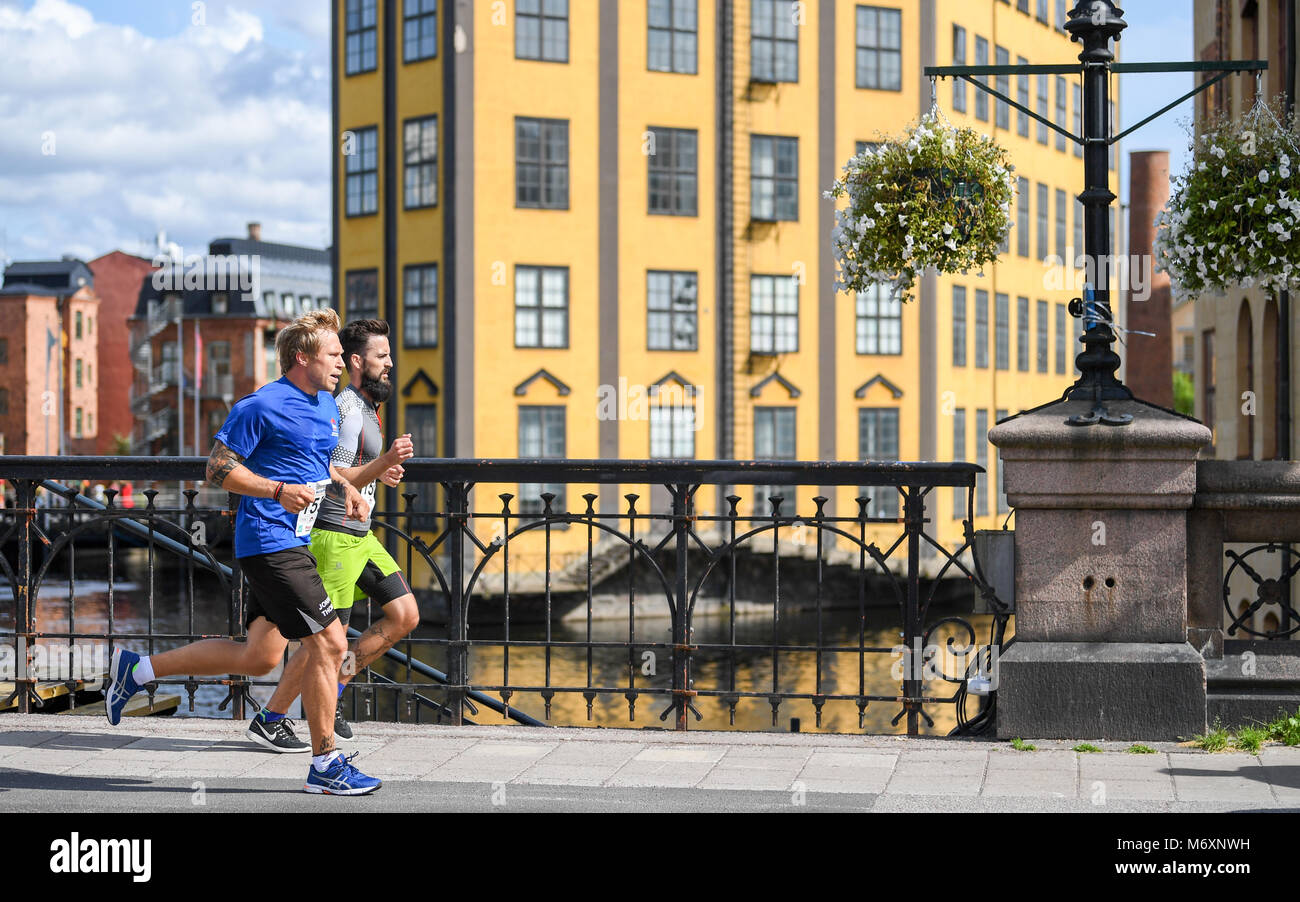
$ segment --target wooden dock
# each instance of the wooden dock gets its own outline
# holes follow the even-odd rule
[[[69,681],[40,681],[35,686],[36,694],[46,703],[46,707],[32,712],[81,715],[105,715],[104,701],[101,695],[105,674],[100,673],[85,678]],[[139,693],[127,703],[123,716],[173,715],[179,708],[181,699],[179,695],[156,694],[151,706],[147,693]],[[0,712],[18,710],[18,697],[8,698],[14,694],[16,684],[12,681],[0,681]],[[76,706],[71,706],[73,690],[77,693],[94,693],[97,697]]]

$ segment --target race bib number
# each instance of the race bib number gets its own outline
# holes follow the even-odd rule
[[[297,537],[305,537],[309,536],[328,488],[331,484],[331,480],[323,480],[315,483],[315,496],[313,501],[309,506],[299,513],[295,533]]]
[[[361,491],[362,498],[366,501],[367,507],[367,517],[373,511],[375,506],[376,486],[376,482],[372,482]]]

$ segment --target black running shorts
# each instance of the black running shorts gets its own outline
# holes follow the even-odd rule
[[[246,609],[245,627],[249,626],[259,617],[264,617],[277,627],[285,639],[295,641],[320,632],[338,618],[317,571],[315,559],[305,545],[263,555],[250,556],[239,560],[242,571],[252,590]]]

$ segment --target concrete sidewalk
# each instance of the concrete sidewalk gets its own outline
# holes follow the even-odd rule
[[[310,758],[270,753],[244,739],[242,722],[188,718],[131,718],[115,729],[101,720],[50,715],[0,715],[0,812],[339,810],[407,811],[820,810],[974,812],[984,811],[1181,812],[1300,810],[1300,748],[1266,747],[1260,755],[1205,753],[1168,743],[1150,743],[1157,754],[1130,754],[1127,743],[1096,743],[1104,753],[1075,754],[1068,742],[1037,742],[1038,752],[1016,752],[1005,742],[811,734],[723,733],[504,727],[448,727],[358,723],[358,741],[342,746],[363,770],[386,781],[381,792],[359,799],[325,799],[300,792]]]

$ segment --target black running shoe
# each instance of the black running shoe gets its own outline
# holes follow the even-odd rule
[[[305,753],[311,751],[311,745],[299,739],[292,728],[292,721],[286,718],[270,723],[265,722],[259,714],[253,718],[246,733],[247,737],[257,743],[277,753]]]
[[[350,725],[343,716],[342,711],[342,701],[340,701],[336,708],[336,716],[334,724],[334,733],[337,739],[347,741],[353,740],[353,732]]]

